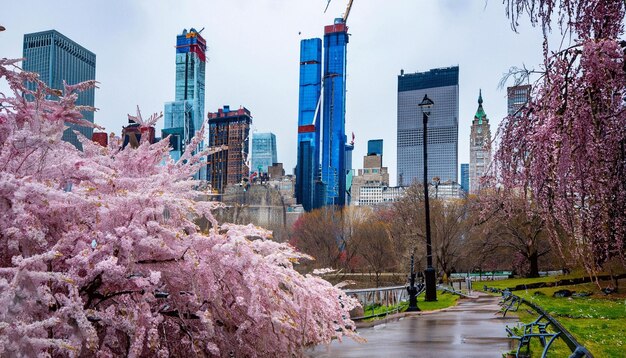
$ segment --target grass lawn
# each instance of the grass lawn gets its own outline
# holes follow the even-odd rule
[[[541,307],[558,321],[583,345],[596,357],[624,357],[626,350],[626,301],[623,297],[615,298],[602,294],[594,283],[586,283],[576,285],[540,288],[514,291],[515,294],[528,300]],[[474,287],[482,287],[483,283],[488,286],[501,288],[510,287],[527,282],[542,282],[537,279],[512,279],[499,281],[482,282]],[[568,356],[570,351],[561,340],[557,340],[550,349],[549,357],[557,357]],[[565,289],[578,292],[590,292],[594,294],[589,297],[578,297],[556,298],[552,297],[554,291]],[[529,323],[539,316],[533,312],[529,313],[526,306],[521,306],[517,313],[523,323]],[[542,351],[538,342],[531,347],[537,354]],[[550,279],[555,281],[564,277],[558,278],[541,278],[546,282]]]
[[[517,278],[500,280],[486,281],[479,281],[474,284],[474,288],[482,288],[483,285],[490,287],[501,289],[510,288],[520,285],[537,283],[542,282],[556,282],[565,279],[577,279],[586,276],[582,273],[572,273],[574,274],[564,275],[550,276],[534,278]]]
[[[455,305],[458,300],[460,296],[450,293],[443,291],[437,290],[437,301],[429,302],[424,301],[425,295],[423,294],[418,297],[418,308],[423,311],[431,311],[445,308],[450,307]],[[408,301],[407,306],[408,308]]]

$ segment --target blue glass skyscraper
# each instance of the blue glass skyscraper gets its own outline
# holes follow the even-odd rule
[[[171,147],[170,155],[174,160],[178,160],[191,140],[202,125],[204,116],[206,40],[192,27],[188,32],[185,28],[177,37],[176,48],[176,69],[175,100],[165,104],[164,113],[164,128],[162,134],[164,139],[169,134]],[[206,170],[204,167],[199,174],[199,179],[206,179]]]
[[[268,172],[268,167],[277,162],[277,157],[276,136],[272,133],[255,133],[252,135],[251,162],[250,172],[258,172],[259,174]]]
[[[469,163],[462,163],[461,166],[461,176],[460,183],[463,190],[467,193],[469,193],[469,183],[470,179],[469,172]]]
[[[70,85],[90,80],[95,80],[96,55],[55,30],[24,34],[23,49],[24,64],[22,68],[26,71],[38,73],[42,81],[49,87],[54,89],[63,90],[63,81]],[[65,123],[69,128],[64,131],[62,139],[82,150],[82,147],[74,131],[78,131],[90,140],[94,129],[69,123]],[[92,88],[79,93],[76,105],[94,106],[95,89]],[[90,111],[82,112],[84,119],[90,122],[94,123],[94,113]],[[27,83],[27,87],[31,90],[35,87],[34,83]]]
[[[334,24],[325,26],[324,43],[323,99],[322,152],[322,163],[321,174],[322,180],[326,186],[326,205],[337,205],[341,206],[345,205],[346,193],[345,146],[346,141],[345,128],[345,116],[346,104],[345,100],[346,86],[346,59],[348,38],[347,27],[343,19],[336,19]]]
[[[319,184],[320,138],[320,113],[319,109],[321,90],[321,81],[322,41],[318,38],[302,40],[300,44],[300,72],[299,95],[298,138],[295,194],[297,203],[302,204],[303,208],[308,211],[319,206],[322,185]]]

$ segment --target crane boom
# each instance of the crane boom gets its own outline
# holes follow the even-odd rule
[[[346,23],[351,10],[352,4],[353,4],[353,0],[349,0],[347,5],[346,10],[342,18],[343,22]],[[328,0],[324,12],[325,13],[328,8],[331,1],[332,0]]]
[[[349,0],[348,3],[345,14],[344,14],[343,18],[343,22],[346,23],[353,3],[353,0]]]

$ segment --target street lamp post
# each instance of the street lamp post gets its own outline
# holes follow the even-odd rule
[[[415,284],[415,278],[416,276],[414,268],[414,256],[412,253],[411,257],[410,280],[410,284],[408,288],[409,298],[409,307],[407,308],[407,312],[411,312],[420,311],[417,305],[417,294],[418,290]]]
[[[428,188],[429,184],[427,170],[427,124],[434,102],[425,95],[422,101],[419,105],[423,114],[423,159],[424,179],[423,183],[424,189],[425,215],[426,228],[427,254],[427,267],[425,271],[425,286],[426,290],[425,295],[425,301],[436,301],[436,284],[435,271],[432,265],[432,252],[431,235],[430,220],[429,199]]]

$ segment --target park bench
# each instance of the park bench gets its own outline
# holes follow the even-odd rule
[[[523,348],[526,347],[526,356],[530,356],[530,345],[531,339],[536,338],[538,339],[544,348],[541,357],[545,358],[549,348],[554,341],[561,333],[560,331],[554,332],[549,332],[548,327],[553,323],[542,313],[536,320],[530,323],[520,325],[512,329],[507,326],[506,330],[510,338],[518,340],[518,345],[516,355],[516,357],[520,357]]]
[[[540,307],[529,301],[515,295],[508,289],[502,290],[494,288],[490,288],[485,285],[484,291],[501,293],[503,298],[500,304],[502,306],[503,318],[509,310],[516,311],[522,303],[540,315],[537,319],[531,323],[519,325],[512,329],[507,326],[506,330],[510,338],[516,339],[518,342],[516,357],[530,356],[530,343],[532,339],[536,337],[540,342],[543,348],[541,357],[545,357],[548,350],[554,341],[558,338],[562,339],[572,352],[569,358],[593,358],[593,355],[583,346],[556,320],[547,313]],[[526,347],[526,352],[522,354],[523,347]]]
[[[519,307],[522,302],[521,298],[512,294],[510,290],[501,291],[503,299],[500,303],[501,308],[499,312],[503,314],[505,318],[508,311],[518,311]]]

